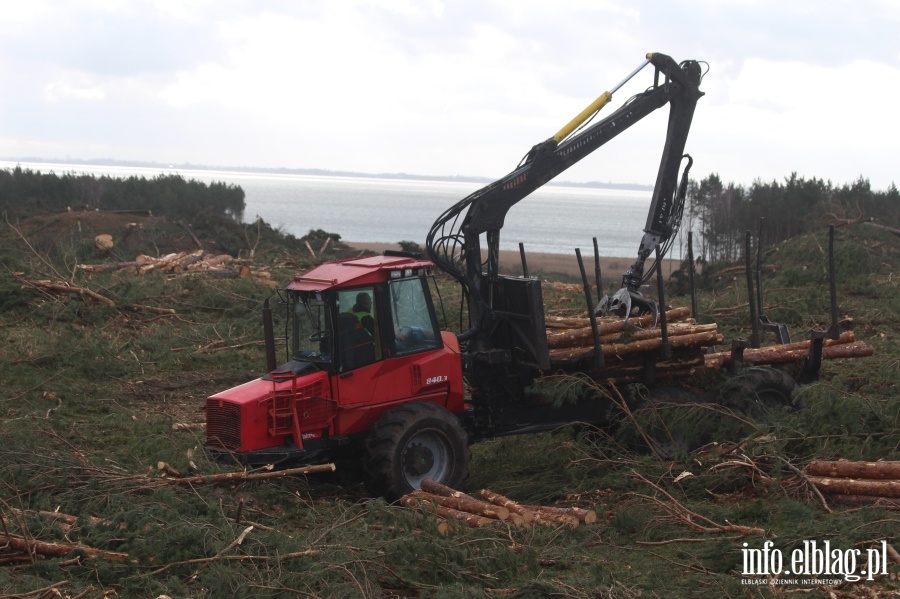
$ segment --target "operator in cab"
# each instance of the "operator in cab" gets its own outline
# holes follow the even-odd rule
[[[365,330],[373,337],[375,326],[374,319],[371,313],[372,307],[372,297],[367,293],[361,292],[356,296],[356,300],[350,311],[354,315]]]

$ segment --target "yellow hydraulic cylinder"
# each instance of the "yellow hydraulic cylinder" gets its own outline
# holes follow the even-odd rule
[[[554,135],[552,139],[558,143],[565,139],[575,130],[596,113],[612,99],[612,95],[651,61],[652,54],[648,54],[646,60],[611,90],[604,92],[587,107]]]
[[[553,138],[556,142],[560,142],[571,134],[573,131],[610,101],[612,97],[611,93],[607,91],[602,94],[580,113],[554,135]]]

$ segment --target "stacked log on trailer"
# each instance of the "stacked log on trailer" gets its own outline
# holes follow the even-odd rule
[[[597,520],[596,514],[593,510],[576,507],[565,507],[530,505],[521,504],[502,495],[486,489],[480,491],[481,499],[426,478],[421,485],[421,489],[399,498],[401,504],[433,516],[440,531],[444,532],[454,523],[472,528],[480,528],[502,523],[516,527],[539,525],[576,527],[582,524],[594,524]]]
[[[808,357],[812,343],[810,339],[806,341],[755,348],[748,348],[743,351],[742,361],[751,365],[768,365],[802,361]],[[856,341],[854,331],[844,331],[835,339],[827,338],[823,339],[822,359],[856,358],[872,356],[875,348],[865,342]],[[705,355],[705,364],[707,368],[718,369],[730,364],[733,358],[731,351],[724,351]]]
[[[641,381],[648,361],[654,361],[654,377],[661,379],[687,378],[701,373],[706,369],[720,369],[731,364],[735,356],[732,351],[714,351],[725,342],[716,324],[697,324],[687,307],[674,307],[666,311],[669,356],[662,356],[663,338],[661,324],[654,326],[652,315],[631,318],[627,323],[621,317],[603,317],[595,319],[605,365],[603,369],[590,373],[598,379],[620,383]],[[594,333],[588,317],[567,317],[547,315],[546,320],[548,345],[551,362],[557,367],[589,358],[594,351]],[[773,365],[803,361],[810,355],[811,339],[799,342],[743,349],[742,361],[749,365]],[[874,353],[872,345],[856,340],[853,331],[843,331],[837,339],[827,338],[822,340],[822,359],[855,358],[870,356]]]
[[[857,506],[871,505],[900,511],[900,461],[881,461],[873,462],[840,460],[836,461],[816,460],[808,465],[805,472],[811,483],[831,502]]]
[[[722,344],[724,340],[715,324],[699,325],[691,317],[689,308],[670,308],[666,313],[668,345],[671,351],[669,357],[660,355],[664,344],[661,326],[653,327],[653,315],[631,318],[628,322],[619,317],[602,317],[596,319],[600,344],[605,363],[604,368],[595,374],[600,378],[622,383],[641,380],[648,358],[653,358],[655,376],[662,379],[686,377],[701,373],[705,365],[704,356],[710,347]],[[551,362],[560,365],[588,358],[594,351],[593,329],[588,318],[546,316],[547,338]]]

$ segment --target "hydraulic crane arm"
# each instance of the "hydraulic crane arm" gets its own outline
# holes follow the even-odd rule
[[[666,104],[670,105],[668,130],[645,232],[645,243],[658,244],[653,240],[666,237],[675,200],[678,173],[696,102],[703,94],[699,89],[702,69],[696,60],[677,63],[668,55],[653,53],[647,55],[647,60],[616,87],[602,95],[552,137],[533,146],[517,168],[502,178],[469,195],[441,215],[433,225],[426,240],[427,251],[434,262],[461,283],[469,299],[472,328],[459,336],[463,341],[484,329],[491,319],[491,283],[499,276],[499,235],[510,208],[561,173],[645,117]],[[605,118],[589,126],[584,124],[611,99],[613,93],[649,63],[655,67],[654,83]],[[481,235],[485,236],[486,256],[482,256]],[[639,253],[640,271],[644,267]]]

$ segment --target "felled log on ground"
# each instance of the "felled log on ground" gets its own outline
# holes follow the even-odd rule
[[[535,518],[535,513],[518,503],[502,495],[483,488],[479,494],[487,501],[493,504],[504,507],[509,510],[510,514],[515,514],[520,516],[525,524],[531,524]]]
[[[522,515],[514,511],[507,506],[491,502],[484,502],[470,495],[432,480],[426,477],[421,484],[421,491],[434,495],[479,503],[488,506],[493,505],[499,507],[501,512],[507,509],[507,518],[497,518],[503,520],[504,519],[517,526],[522,526],[528,523]],[[488,515],[481,512],[476,512],[484,515]]]
[[[430,494],[448,497],[456,497],[467,498],[473,501],[478,501],[477,499],[463,492],[437,482],[429,478],[424,478],[421,483],[421,490]]]
[[[467,526],[473,528],[480,528],[491,525],[496,520],[475,514],[464,512],[436,504],[422,497],[409,494],[400,498],[400,503],[405,506],[431,512],[442,518],[462,522]]]
[[[203,251],[197,251],[187,256],[176,263],[173,269],[174,272],[183,272],[191,267],[191,266],[203,260]]]
[[[507,520],[516,526],[523,526],[528,523],[524,517],[507,506],[489,501],[485,502],[470,495],[457,490],[426,477],[422,482],[422,493],[427,493],[439,497],[447,498],[448,500],[460,502],[460,509],[467,512],[472,512],[501,520]],[[482,503],[485,511],[467,509],[466,505],[477,505]],[[453,507],[450,503],[446,503],[449,507]],[[507,517],[500,517],[505,513]]]
[[[578,527],[580,523],[579,519],[575,516],[570,514],[561,513],[552,508],[541,506],[529,505],[525,507],[534,513],[534,523],[544,525],[556,525],[560,524],[568,526],[572,528]]]
[[[171,253],[159,258],[155,258],[144,255],[136,257],[139,264],[138,270],[141,275],[154,270],[167,270],[174,267],[175,264],[184,257],[185,253]]]
[[[596,523],[597,519],[596,512],[593,510],[575,507],[536,506],[526,505],[527,509],[535,510],[540,514],[545,513],[562,515],[576,518],[580,523],[589,524]]]
[[[488,518],[500,520],[507,520],[511,514],[507,508],[495,505],[469,497],[459,497],[436,495],[419,490],[420,491],[413,491],[411,495],[422,500],[432,502],[440,506],[472,514],[476,514]]]
[[[894,498],[900,498],[900,480],[883,480],[813,476],[808,476],[811,483],[823,493],[846,495],[863,495]]]
[[[597,521],[596,513],[592,510],[574,507],[533,506],[520,504],[500,494],[483,488],[479,493],[483,500],[427,479],[422,486],[438,492],[433,494],[424,490],[417,490],[400,498],[400,503],[405,506],[429,512],[438,516],[462,522],[471,527],[480,527],[501,521],[518,526],[533,524],[576,527],[582,523],[590,524]]]
[[[69,543],[47,542],[29,539],[0,530],[0,546],[4,546],[20,551],[52,557],[63,557],[76,550],[88,558],[100,557],[111,560],[121,560],[130,557],[125,553],[108,551],[87,546],[80,543]]]
[[[814,460],[804,469],[807,475],[838,478],[876,479],[885,480],[900,480],[900,461],[871,462],[842,460],[835,461],[821,460]]]
[[[828,497],[828,501],[844,505],[859,506],[873,506],[896,510],[900,509],[900,461],[871,462],[840,460],[835,461],[823,460],[815,460],[808,465],[805,472],[817,489]]]

